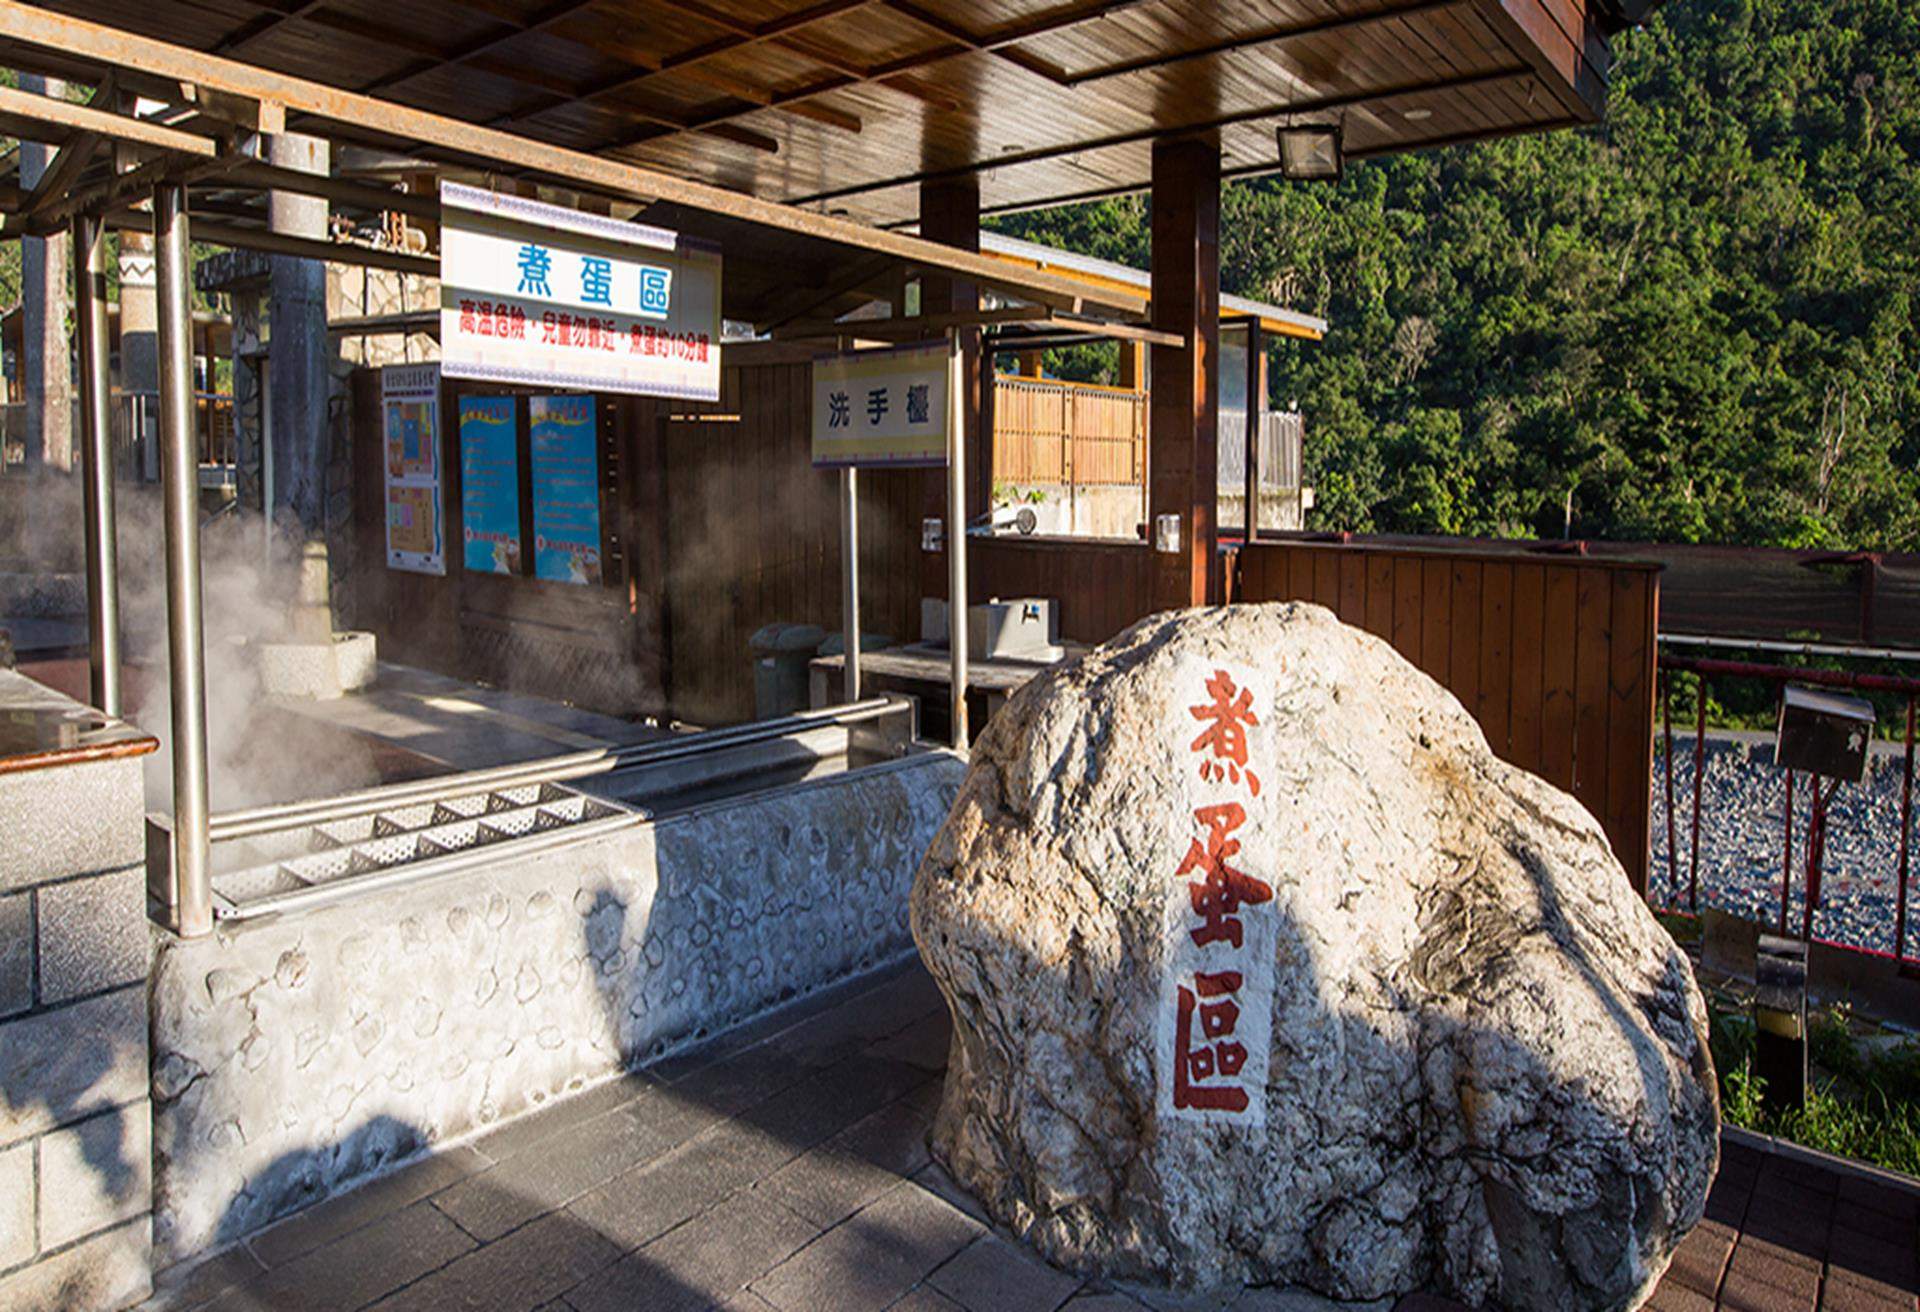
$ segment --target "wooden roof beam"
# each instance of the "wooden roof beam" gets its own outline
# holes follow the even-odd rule
[[[220,143],[210,137],[183,131],[127,115],[116,114],[89,104],[84,105],[53,97],[38,95],[9,87],[0,87],[0,115],[23,128],[14,135],[58,145],[66,142],[76,134],[90,133],[97,137],[191,155],[212,156],[219,152]],[[46,135],[45,128],[55,129],[58,135]]]
[[[858,66],[807,46],[785,45],[836,70],[836,75],[773,97],[771,105],[717,113],[689,124],[678,131],[699,131],[720,122],[729,122],[768,107],[794,113],[796,106],[836,91],[869,84],[885,85],[914,96],[924,89],[905,74],[958,57],[975,54],[1005,54],[1017,43],[1083,25],[1154,0],[1099,0],[1016,23],[989,34],[975,35],[904,0],[883,0],[891,8],[941,32],[947,43],[875,66]],[[671,130],[642,136],[604,141],[596,147],[601,150],[633,149],[675,134]],[[1060,74],[1035,59],[1014,59],[1015,63],[1055,80]],[[678,8],[698,0],[664,0]]]
[[[1329,113],[1404,97],[1454,91],[1471,92],[1534,76],[1531,68],[1522,62],[1482,72],[1368,88],[1359,91],[1246,109],[1164,128],[1145,128],[1094,139],[1014,153],[969,164],[817,192],[791,201],[795,205],[817,204],[894,187],[963,176],[974,173],[1141,142],[1199,134],[1243,123]]]
[[[45,208],[55,196],[63,196],[77,181],[94,156],[103,139],[97,132],[83,130],[72,134],[43,173],[30,195],[25,198],[21,208],[29,214]],[[107,109],[115,104],[115,80],[109,73],[95,88],[88,102],[90,107]]]
[[[668,203],[852,249],[868,251],[1007,291],[1015,296],[1075,312],[1101,305],[1129,315],[1144,312],[1146,297],[1116,291],[1095,293],[1066,279],[1038,272],[1012,270],[990,257],[735,192],[627,162],[612,160],[238,62],[11,0],[0,0],[0,38],[33,47],[66,51],[111,67],[127,66],[285,105],[286,110],[414,147],[430,149],[479,168],[521,168],[569,186],[621,198]],[[237,158],[221,168],[248,162]]]
[[[1062,85],[1072,87],[1097,81],[1314,36],[1328,35],[1445,9],[1469,6],[1473,0],[1393,0],[1382,7],[1361,13],[1339,14],[1279,25],[1254,33],[1183,50],[1164,52],[1062,75]]]
[[[664,5],[721,28],[728,36],[641,65],[637,71],[622,72],[542,103],[493,118],[490,126],[512,126],[569,104],[594,101],[633,90],[658,77],[679,74],[713,85],[730,95],[750,101],[750,109],[706,121],[703,125],[681,125],[675,131],[701,130],[761,109],[791,107],[771,105],[772,93],[753,89],[697,67],[707,60],[763,42],[787,43],[788,37],[808,26],[869,6],[878,0],[826,0],[811,7],[756,26],[742,22],[695,0],[660,0]],[[846,130],[860,131],[859,119],[833,111],[824,111],[829,117],[807,114]]]

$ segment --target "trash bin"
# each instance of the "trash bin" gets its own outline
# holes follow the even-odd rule
[[[817,625],[776,622],[758,629],[748,640],[752,662],[756,718],[765,719],[786,715],[806,708],[809,701],[809,663],[827,634]]]
[[[845,649],[844,634],[836,632],[827,636],[816,651],[819,656],[841,656]],[[890,636],[864,632],[861,636],[860,649],[864,652],[886,648],[894,645],[894,641]]]

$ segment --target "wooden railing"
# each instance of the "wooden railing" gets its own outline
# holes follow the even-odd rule
[[[1139,486],[1145,478],[1147,397],[1144,392],[1079,383],[998,374],[995,378],[993,476],[996,483],[1086,486]]]
[[[1659,566],[1645,562],[1572,556],[1518,558],[1508,553],[1392,546],[1268,541],[1241,548],[1231,572],[1234,601],[1313,601],[1381,637],[1450,691],[1478,721],[1497,755],[1573,793],[1600,821],[1635,887],[1644,891],[1649,858],[1650,790],[1655,712],[1655,640],[1659,599]]]

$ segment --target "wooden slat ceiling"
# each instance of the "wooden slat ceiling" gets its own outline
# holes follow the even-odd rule
[[[1276,127],[1289,121],[1340,121],[1350,157],[1547,128],[1596,117],[1603,97],[1607,47],[1586,0],[779,0],[222,0],[54,0],[43,7],[409,105],[878,225],[916,219],[919,180],[978,173],[987,210],[1004,210],[1144,186],[1154,137],[1194,132],[1218,136],[1230,174],[1272,169]]]

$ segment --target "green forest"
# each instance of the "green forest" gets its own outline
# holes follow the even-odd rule
[[[1673,0],[1647,28],[1619,37],[1607,119],[1592,128],[1355,163],[1337,185],[1261,179],[1228,185],[1222,201],[1222,290],[1291,305],[1332,321],[1324,344],[1288,343],[1274,356],[1274,400],[1305,412],[1314,529],[1560,538],[1579,537],[1862,549],[1920,549],[1920,304],[1920,6],[1907,0]],[[1017,236],[1147,266],[1146,206],[1138,197],[1000,218],[995,226]],[[1107,366],[1087,350],[1051,361],[1062,376],[1095,377]]]

